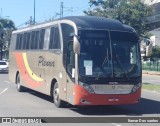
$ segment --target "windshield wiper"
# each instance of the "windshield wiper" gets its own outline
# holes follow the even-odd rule
[[[102,64],[100,68],[100,69],[104,67],[104,66],[108,61],[109,60],[108,57],[108,49],[106,47],[106,54]],[[100,77],[103,75],[102,71],[99,71],[97,76],[96,79],[97,81],[99,78]]]
[[[109,59],[108,58],[108,49],[106,47],[107,52],[106,50],[106,55],[102,64],[102,69],[103,67],[106,63],[107,63]]]

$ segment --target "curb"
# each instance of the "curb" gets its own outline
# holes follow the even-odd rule
[[[150,71],[142,71],[142,74],[155,75],[156,75],[160,76],[160,72]]]

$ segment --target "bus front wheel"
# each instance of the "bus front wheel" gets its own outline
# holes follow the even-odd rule
[[[59,91],[58,82],[56,82],[54,86],[53,93],[53,101],[56,107],[60,108],[64,107],[65,103],[65,102],[60,99],[59,96]]]

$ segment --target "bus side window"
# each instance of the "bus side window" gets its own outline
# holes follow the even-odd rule
[[[67,51],[66,47],[68,46],[67,43],[68,42],[72,39],[70,35],[73,33],[74,33],[74,29],[71,25],[65,24],[62,23],[61,26],[62,30],[63,42],[63,52],[65,55]]]
[[[51,30],[50,38],[49,49],[60,49],[60,40],[59,31],[58,27],[52,27]]]
[[[43,49],[44,50],[48,50],[49,46],[50,34],[50,28],[49,28],[45,30],[44,42]]]
[[[32,30],[31,35],[30,48],[30,49],[34,49],[35,47],[35,31],[33,31]]]
[[[20,36],[20,34],[17,34],[16,41],[16,50],[19,50]]]
[[[27,39],[27,33],[24,33],[23,38],[23,45],[22,49],[26,49]]]
[[[28,32],[27,35],[26,45],[26,49],[31,49],[29,48],[30,46],[30,34],[32,33]]]
[[[71,39],[70,34],[75,32],[74,31],[74,30],[73,26],[66,24],[62,23],[61,26],[62,34],[63,48],[63,62],[64,68],[66,66],[67,62],[67,48],[66,47],[68,46],[67,43],[68,42],[72,39],[73,41],[73,36]]]
[[[39,31],[36,31],[35,36],[35,49],[39,49]]]
[[[17,34],[12,34],[11,38],[10,49],[11,50],[16,50],[16,46],[17,38]]]
[[[23,34],[20,34],[19,42],[18,47],[19,50],[23,49],[22,48],[23,36]]]
[[[70,74],[71,76],[72,74],[72,79],[74,77],[73,74],[75,73],[72,73],[72,71],[75,67],[75,56],[73,50],[73,42],[70,41],[68,45],[68,49],[67,58],[67,69]]]
[[[20,46],[21,50],[23,50],[24,42],[24,33],[22,34],[21,43],[21,48]]]
[[[43,49],[44,41],[45,29],[41,29],[40,32],[40,36],[39,45],[39,49]]]

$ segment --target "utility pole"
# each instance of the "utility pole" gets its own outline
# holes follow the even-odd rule
[[[35,0],[34,1],[34,15],[33,24],[35,24]]]
[[[60,18],[64,17],[63,16],[63,10],[64,6],[63,8],[63,2],[61,2],[60,7]]]
[[[34,24],[34,22],[32,18],[32,17],[31,15],[28,23],[27,21],[27,24],[32,25]]]
[[[2,18],[2,7],[1,9],[0,18]]]

